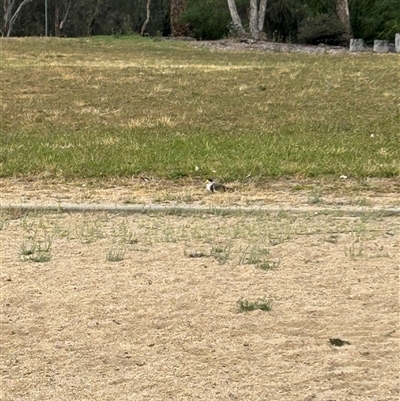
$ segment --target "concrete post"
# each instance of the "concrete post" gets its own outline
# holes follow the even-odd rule
[[[395,51],[398,53],[400,53],[400,33],[396,33],[395,38]]]
[[[374,42],[373,51],[377,53],[385,53],[389,52],[389,42],[385,40],[375,40]]]
[[[350,39],[350,52],[360,52],[365,50],[364,46],[364,42],[363,39]]]

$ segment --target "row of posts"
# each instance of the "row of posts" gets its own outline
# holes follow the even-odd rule
[[[373,51],[377,53],[384,53],[393,52],[400,53],[400,33],[396,33],[395,38],[395,43],[393,44],[386,40],[374,40]],[[364,43],[363,39],[350,39],[350,52],[360,52],[368,50]]]

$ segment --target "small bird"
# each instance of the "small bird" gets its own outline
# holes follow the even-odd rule
[[[214,182],[211,178],[207,180],[206,188],[208,191],[213,193],[218,192],[224,192],[228,191],[229,192],[233,192],[233,188],[229,188],[222,184],[217,182]]]

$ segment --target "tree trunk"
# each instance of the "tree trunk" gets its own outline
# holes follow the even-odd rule
[[[23,0],[19,5],[15,12],[13,14],[12,11],[16,0],[4,0],[4,23],[2,33],[2,35],[6,37],[10,37],[11,32],[13,25],[18,17],[21,10],[25,5],[32,1],[33,0]]]
[[[58,37],[62,36],[71,6],[71,0],[63,1],[63,3],[61,7],[59,3],[57,0],[56,0],[55,9],[55,36]],[[64,16],[62,17],[63,12],[64,12]],[[63,8],[64,10],[61,9]]]
[[[61,11],[59,1],[55,0],[54,9],[54,31],[55,37],[57,37],[61,36],[60,24],[61,20]]]
[[[348,4],[348,0],[336,0],[336,10],[338,18],[342,21],[346,28],[346,32],[350,37],[352,36],[352,32],[350,20],[349,8]]]
[[[181,18],[184,11],[186,7],[185,0],[171,0],[171,11],[170,15],[171,27],[171,36],[178,36],[176,37],[185,36],[188,34],[188,27],[181,22]]]
[[[257,15],[258,17],[258,7],[257,0],[250,0],[250,8],[249,23],[250,33],[252,38],[257,40],[259,39],[258,20]]]
[[[88,27],[87,36],[91,36],[95,33],[94,32],[95,21],[98,15],[99,15],[101,2],[103,0],[97,0],[95,8],[89,20]]]
[[[16,0],[4,0],[4,23],[2,31],[2,35],[4,38],[4,36],[8,37],[11,29],[10,26],[10,22],[12,15],[12,9],[14,5],[15,1]]]
[[[251,37],[256,40],[259,40],[264,27],[265,16],[266,12],[267,0],[250,0],[249,19],[249,26]],[[244,35],[245,31],[242,25],[239,15],[238,16],[236,5],[234,0],[228,0],[228,4],[232,19],[233,24],[238,33]]]
[[[232,21],[234,28],[240,35],[244,35],[245,34],[245,30],[243,27],[241,20],[237,11],[237,6],[236,8],[235,0],[227,0],[229,9],[231,15]]]
[[[145,34],[145,30],[148,23],[150,19],[150,8],[151,0],[147,0],[146,13],[146,19],[141,29],[141,35],[144,36]]]
[[[258,40],[260,39],[260,35],[263,31],[266,11],[267,0],[261,0],[258,6],[258,0],[250,0],[250,19],[249,24],[250,28],[250,32],[253,39]]]
[[[265,19],[267,3],[267,0],[261,0],[260,3],[258,15],[258,30],[259,32],[263,32]]]

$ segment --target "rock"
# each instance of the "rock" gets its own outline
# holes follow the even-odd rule
[[[375,40],[374,42],[373,51],[377,53],[385,53],[389,52],[389,42],[386,40]]]
[[[350,52],[360,52],[365,50],[364,43],[363,39],[351,39],[350,42]]]

